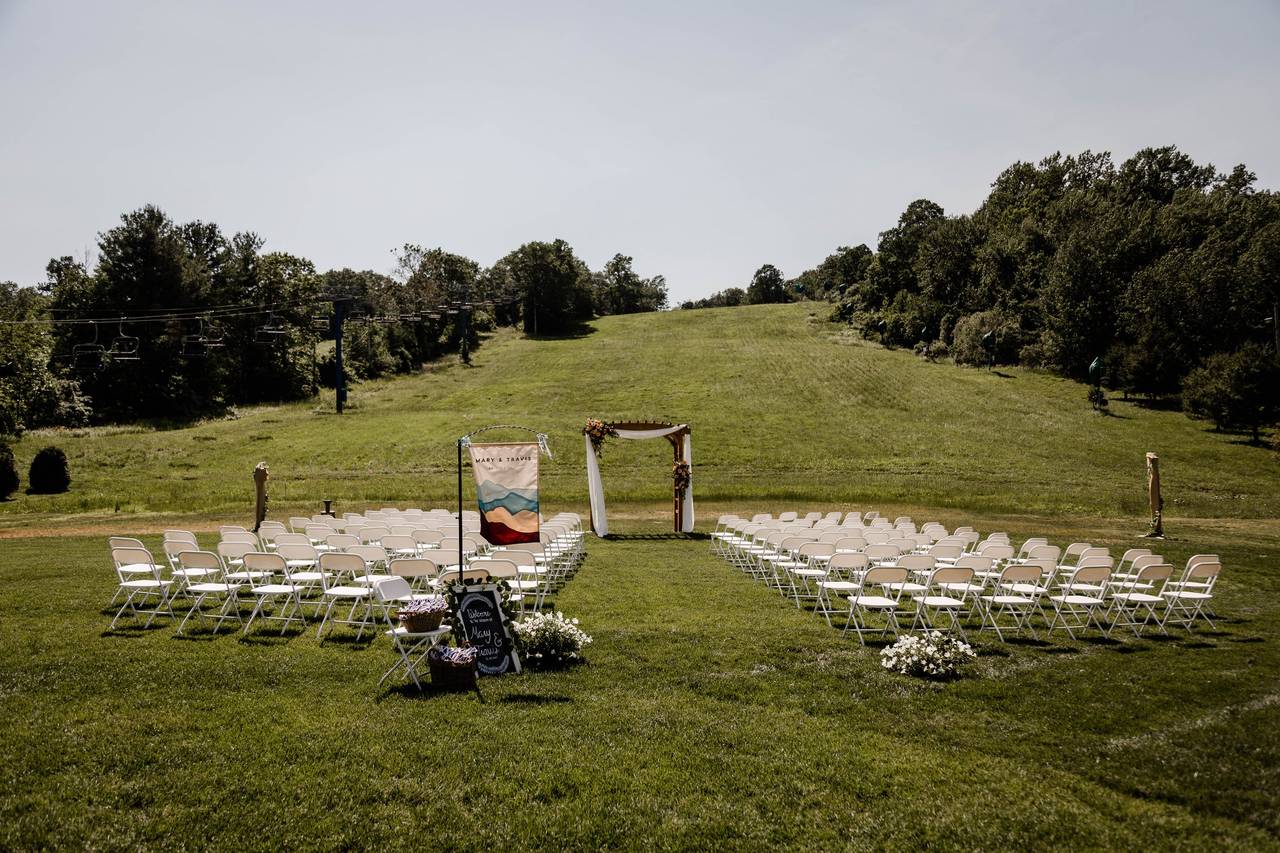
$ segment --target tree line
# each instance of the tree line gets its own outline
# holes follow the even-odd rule
[[[94,267],[68,256],[49,261],[46,280],[35,288],[0,282],[0,435],[15,435],[32,428],[146,420],[183,421],[226,414],[234,405],[306,399],[334,381],[332,314],[336,300],[345,305],[344,364],[349,377],[356,380],[417,370],[432,360],[480,345],[480,334],[499,325],[521,327],[528,336],[547,337],[574,333],[593,317],[665,309],[668,291],[663,276],[643,278],[634,271],[632,258],[619,253],[593,273],[564,240],[525,243],[487,268],[459,254],[410,244],[399,249],[392,273],[345,269],[320,272],[308,259],[282,252],[263,252],[263,239],[249,232],[227,235],[213,222],[174,223],[160,208],[149,206],[123,215],[119,225],[99,235]]]
[[[1189,415],[1211,418],[1218,426],[1256,429],[1280,417],[1280,376],[1275,367],[1280,344],[1280,194],[1256,188],[1257,176],[1241,165],[1224,174],[1171,147],[1144,149],[1116,167],[1108,153],[1055,154],[1036,163],[1016,162],[998,175],[986,199],[974,213],[949,216],[928,198],[911,201],[894,226],[880,234],[877,246],[842,247],[813,268],[788,281],[766,264],[746,289],[732,288],[681,308],[820,298],[835,303],[834,315],[872,339],[965,364],[1022,364],[1082,380],[1099,358],[1105,387],[1152,399],[1180,396]]]

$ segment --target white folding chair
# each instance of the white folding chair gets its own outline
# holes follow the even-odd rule
[[[1140,637],[1142,632],[1153,620],[1161,632],[1167,634],[1163,618],[1156,613],[1156,605],[1165,605],[1167,601],[1163,596],[1163,590],[1173,571],[1170,565],[1157,562],[1140,566],[1131,581],[1125,581],[1119,590],[1112,590],[1110,597],[1111,604],[1110,613],[1112,631],[1116,627],[1123,626],[1133,631],[1135,637]],[[1148,558],[1160,559],[1155,555],[1144,555]]]
[[[292,582],[291,571],[285,558],[277,553],[251,552],[243,556],[245,572],[258,576],[256,584],[250,587],[249,592],[256,600],[253,610],[243,629],[246,636],[257,617],[282,622],[281,635],[285,633],[293,621],[299,620],[305,630],[306,621],[301,598],[302,588]],[[268,604],[276,604],[283,601],[283,605],[270,615],[266,609]]]
[[[886,636],[891,627],[896,638],[899,632],[898,622],[902,585],[907,579],[907,570],[895,566],[870,568],[865,573],[860,591],[849,597],[849,611],[842,637],[852,628],[857,633],[860,643],[865,644],[865,634],[870,628],[867,620],[873,613],[881,616],[886,620],[880,636]]]
[[[1103,636],[1109,636],[1109,627],[1102,624],[1101,615],[1107,606],[1103,595],[1111,573],[1109,566],[1082,566],[1073,570],[1057,594],[1048,596],[1055,612],[1047,630],[1049,636],[1061,624],[1072,639],[1076,638],[1075,630],[1086,631],[1092,623]]]
[[[176,635],[182,635],[186,624],[194,615],[201,623],[208,617],[203,608],[206,600],[221,600],[212,633],[217,634],[223,623],[229,619],[242,622],[237,594],[241,584],[227,581],[224,576],[225,568],[220,557],[215,553],[204,551],[188,550],[180,553],[178,557],[181,569],[188,579],[183,590],[191,599],[191,606],[177,628]]]
[[[440,642],[451,630],[449,626],[443,625],[433,631],[416,633],[410,632],[403,626],[392,624],[388,616],[389,629],[385,632],[391,641],[393,650],[398,658],[379,680],[379,687],[390,677],[402,669],[405,675],[421,690],[421,685],[416,670],[433,646]],[[374,593],[385,613],[389,613],[392,604],[410,601],[415,597],[404,578],[390,577],[379,581],[374,587]]]
[[[1219,562],[1198,562],[1188,567],[1178,582],[1168,581],[1161,593],[1167,602],[1164,623],[1181,625],[1191,632],[1197,619],[1203,619],[1212,629],[1217,630],[1210,613],[1206,609],[1212,600],[1215,585],[1222,569]]]
[[[995,631],[1000,640],[1005,640],[999,621],[1004,615],[1011,619],[1019,635],[1024,630],[1029,630],[1033,638],[1037,636],[1030,620],[1037,613],[1044,619],[1041,598],[1045,591],[1042,582],[1041,568],[1036,565],[1012,564],[1005,567],[994,581],[992,594],[978,596],[983,620],[980,630],[989,627]]]
[[[143,548],[118,548],[112,550],[112,557],[119,584],[116,596],[111,603],[123,593],[126,598],[109,626],[112,631],[127,609],[131,616],[149,615],[144,627],[150,627],[157,615],[174,616],[171,606],[172,590],[175,580],[162,578],[161,568],[154,560],[149,551]],[[154,597],[155,603],[148,609],[138,606],[147,604]]]
[[[368,586],[354,583],[344,584],[340,581],[330,586],[328,578],[356,577],[366,572],[365,562],[360,555],[331,551],[320,556],[318,563],[322,588],[322,600],[326,603],[325,611],[317,630],[317,638],[322,637],[326,625],[330,623],[352,625],[358,628],[356,640],[360,640],[366,627],[372,629],[374,625],[372,600],[374,591]],[[332,614],[335,607],[339,604],[351,603],[350,609],[345,619],[334,618]],[[359,619],[355,618],[356,610],[363,605],[363,616]]]
[[[960,615],[966,608],[973,575],[972,569],[952,566],[933,569],[924,584],[925,591],[911,596],[916,605],[913,629],[941,630],[954,631],[965,637]],[[945,615],[948,621],[944,629],[939,623],[939,618]]]

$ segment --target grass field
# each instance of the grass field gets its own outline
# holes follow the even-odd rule
[[[72,457],[73,491],[60,497],[20,497],[0,507],[0,848],[572,848],[1093,848],[1280,849],[1280,503],[1277,456],[1169,413],[1116,402],[1117,418],[1093,415],[1080,386],[1031,372],[961,370],[860,343],[814,317],[805,305],[603,319],[582,339],[534,343],[503,333],[485,343],[475,365],[358,388],[356,410],[340,418],[309,404],[246,410],[239,418],[177,430],[109,429],[23,439],[19,459],[54,441]],[[948,685],[917,682],[880,670],[877,656],[710,556],[705,539],[663,537],[670,494],[665,443],[609,442],[603,469],[620,539],[588,542],[588,561],[555,602],[595,637],[586,665],[568,672],[488,679],[476,695],[418,695],[374,686],[391,659],[385,643],[318,642],[313,635],[174,639],[172,626],[109,633],[103,608],[114,590],[102,536],[184,524],[204,531],[248,513],[252,465],[264,458],[272,465],[273,516],[332,497],[341,511],[371,504],[438,505],[453,499],[455,435],[486,423],[520,422],[549,431],[557,458],[544,469],[545,509],[582,508],[585,495],[580,427],[585,416],[688,419],[694,426],[694,473],[703,530],[723,511],[868,508],[1025,535],[1129,548],[1144,525],[1144,451],[1163,457],[1170,538],[1158,547],[1178,566],[1193,552],[1223,555],[1219,631],[1171,639],[997,643],[984,636],[969,675]]]

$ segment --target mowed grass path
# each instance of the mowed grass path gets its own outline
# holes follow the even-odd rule
[[[10,541],[0,577],[0,720],[0,848],[444,849],[775,848],[955,847],[994,849],[1063,847],[1257,849],[1277,846],[1280,770],[1280,660],[1275,578],[1256,569],[1235,570],[1219,610],[1226,616],[1221,633],[1170,640],[980,644],[982,655],[967,678],[944,686],[918,682],[880,670],[875,649],[865,649],[709,556],[706,541],[658,539],[591,542],[587,563],[556,602],[595,636],[587,665],[567,672],[485,679],[482,695],[416,695],[374,686],[391,657],[384,640],[362,645],[297,636],[175,638],[171,627],[108,634],[101,608],[112,592],[99,537]],[[1277,537],[1249,536],[1223,555],[1233,568],[1280,547]],[[1081,531],[1105,542],[1113,530]]]
[[[163,431],[134,427],[29,435],[15,448],[23,470],[38,448],[53,441],[65,447],[71,460],[74,489],[61,497],[24,496],[0,506],[0,522],[10,527],[74,516],[152,513],[251,513],[251,467],[262,459],[271,463],[273,511],[318,506],[320,498],[334,498],[341,509],[371,504],[436,504],[453,499],[456,436],[484,425],[516,422],[549,432],[556,458],[542,465],[545,503],[560,507],[585,501],[581,426],[586,417],[684,420],[693,423],[695,490],[701,500],[770,506],[780,501],[914,504],[996,512],[1138,516],[1145,514],[1145,451],[1162,454],[1169,516],[1280,518],[1280,454],[1247,445],[1237,436],[1215,434],[1180,414],[1115,402],[1116,417],[1099,417],[1085,403],[1083,385],[1016,368],[993,372],[927,363],[907,352],[883,350],[822,319],[828,306],[801,304],[601,318],[593,333],[570,340],[530,341],[504,329],[478,350],[474,367],[444,365],[426,374],[356,387],[353,410],[341,417],[331,414],[332,394],[305,404],[245,409],[240,418]],[[663,442],[614,442],[605,451],[604,471],[610,500],[660,503],[669,499],[669,452]]]

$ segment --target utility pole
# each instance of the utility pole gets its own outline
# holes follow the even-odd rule
[[[346,316],[347,302],[343,299],[334,299],[333,304],[333,314],[332,325],[335,343],[335,385],[336,411],[339,415],[343,413],[347,395],[344,370],[343,351],[343,329]]]
[[[469,288],[468,283],[464,280],[462,286],[462,302],[461,306],[462,328],[460,348],[460,356],[462,363],[470,365],[471,361],[469,350],[469,330],[471,311]]]

